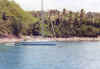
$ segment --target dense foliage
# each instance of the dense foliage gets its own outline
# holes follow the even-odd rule
[[[29,34],[27,32],[29,28],[30,30],[30,25],[31,25],[37,22],[38,20],[38,18],[33,17],[31,14],[25,11],[21,8],[20,7],[20,6],[13,1],[4,0],[0,0],[0,29],[1,27],[0,31],[0,33],[1,31],[0,35],[6,34],[10,35],[9,34],[17,35],[18,36],[20,34]],[[3,30],[6,32],[2,32]],[[1,29],[4,28],[6,29]]]
[[[45,21],[44,19],[44,24],[47,25],[46,27],[44,26],[46,30],[44,31],[46,32],[45,36],[49,36],[64,37],[75,37],[73,36],[82,37],[96,37],[100,35],[100,15],[99,13],[91,12],[87,12],[87,13],[83,10],[85,9],[81,9],[81,10],[80,12],[76,12],[68,11],[65,9],[63,9],[63,11],[54,10],[50,10],[50,11],[44,13],[45,17],[44,16]],[[39,11],[37,12],[31,12],[32,15],[39,18],[40,17],[40,13]]]

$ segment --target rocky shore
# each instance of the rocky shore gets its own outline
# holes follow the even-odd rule
[[[87,37],[78,37],[64,38],[47,38],[39,37],[35,37],[25,36],[27,37],[19,38],[0,38],[0,43],[12,43],[17,42],[30,40],[31,41],[36,41],[40,40],[39,41],[46,40],[50,41],[48,40],[53,41],[67,41],[65,42],[70,41],[100,41],[100,37],[93,38]]]
[[[57,41],[100,41],[100,37],[95,38],[93,37],[94,38],[86,37],[72,37],[70,38],[56,38]]]

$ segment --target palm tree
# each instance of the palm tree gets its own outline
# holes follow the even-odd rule
[[[88,18],[90,23],[94,23],[94,16],[92,12],[88,12],[87,15]]]
[[[80,14],[80,23],[82,23],[84,19],[85,15],[85,13],[84,9],[81,9]]]
[[[66,9],[64,7],[63,11],[63,15],[66,15]]]
[[[72,14],[73,14],[71,10],[69,13],[69,18],[68,22],[70,23],[74,23],[73,22]]]

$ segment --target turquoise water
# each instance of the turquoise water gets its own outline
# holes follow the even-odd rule
[[[14,46],[0,45],[0,69],[100,69],[100,42],[57,42],[57,46],[20,46],[16,47]]]

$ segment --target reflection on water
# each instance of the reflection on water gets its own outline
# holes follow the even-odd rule
[[[100,42],[57,42],[57,46],[50,46],[52,47],[48,46],[19,46],[20,47],[10,46],[0,45],[0,69],[100,69]]]

